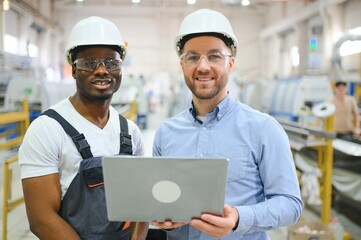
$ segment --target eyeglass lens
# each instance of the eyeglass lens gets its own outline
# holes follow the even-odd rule
[[[209,64],[218,64],[223,62],[226,58],[227,57],[232,55],[224,53],[218,52],[211,52],[203,55],[203,54],[191,52],[189,52],[180,56],[183,61],[187,64],[196,65],[194,64],[199,64],[202,57],[203,56],[205,57]]]
[[[123,62],[119,59],[108,58],[106,59],[88,59],[84,58],[86,59],[77,59],[74,63],[78,69],[84,70],[87,71],[94,71],[98,68],[101,63],[107,70],[112,71],[120,70],[122,63]]]

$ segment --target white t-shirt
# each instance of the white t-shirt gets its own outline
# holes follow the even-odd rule
[[[63,197],[77,172],[82,158],[75,145],[59,123],[55,120],[47,116],[42,115],[34,120],[29,127],[26,133],[22,144],[19,150],[19,161],[21,173],[21,179],[42,176],[55,173],[59,173],[61,188]],[[103,129],[101,129],[80,115],[74,108],[68,99],[64,99],[50,108],[56,111],[76,129],[79,133],[83,133],[91,148],[91,151],[94,157],[109,155],[115,155],[119,153],[120,145],[120,130],[119,113],[112,107],[110,107],[110,117],[108,122]],[[134,122],[127,120],[129,133],[132,137],[133,151],[133,155],[144,155],[144,148],[143,139],[140,131]]]

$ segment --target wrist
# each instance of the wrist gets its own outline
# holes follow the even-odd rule
[[[163,229],[165,228],[160,228],[161,230],[169,232],[174,230],[176,228]]]
[[[239,216],[238,209],[235,207],[233,207],[235,210],[237,214],[236,213],[237,217],[237,220],[233,228],[232,227],[232,231],[234,231],[238,228],[239,220]]]
[[[239,223],[239,219],[237,219],[236,223],[232,230],[235,231],[237,228]]]

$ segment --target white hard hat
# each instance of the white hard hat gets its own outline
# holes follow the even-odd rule
[[[223,40],[228,40],[230,46],[232,50],[232,55],[235,56],[237,51],[238,42],[235,36],[231,25],[227,18],[222,14],[216,11],[208,9],[200,9],[186,16],[181,24],[178,34],[175,40],[175,44],[178,56],[184,45],[184,39],[188,40],[194,36],[195,37],[201,35],[211,35],[219,37]],[[185,37],[190,34],[190,38]]]
[[[73,64],[72,54],[72,50],[80,46],[103,45],[110,46],[119,47],[122,54],[122,60],[124,60],[126,53],[126,47],[123,41],[119,30],[116,25],[112,22],[106,19],[97,16],[93,16],[81,20],[75,24],[70,33],[68,42],[66,46],[65,54],[69,64]]]

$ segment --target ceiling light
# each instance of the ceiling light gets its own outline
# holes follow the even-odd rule
[[[295,46],[291,48],[291,58],[292,66],[296,67],[299,66],[300,58],[298,47]]]
[[[196,3],[196,0],[187,0],[187,3],[190,5],[192,5]]]
[[[132,3],[140,3],[140,0],[132,0]]]
[[[249,6],[250,4],[250,0],[242,0],[241,3],[243,6]]]
[[[235,5],[239,4],[240,1],[238,0],[222,0],[222,3],[225,5]]]
[[[357,28],[352,29],[348,31],[348,33],[356,35],[361,35],[361,27],[357,27]]]
[[[340,55],[343,56],[354,55],[352,54],[360,53],[361,51],[361,41],[357,40],[353,41],[347,41],[343,43],[340,47],[339,52],[340,50]]]
[[[85,0],[75,0],[78,2],[83,2]]]
[[[8,11],[10,8],[10,4],[9,0],[3,0],[3,9],[4,11]]]

